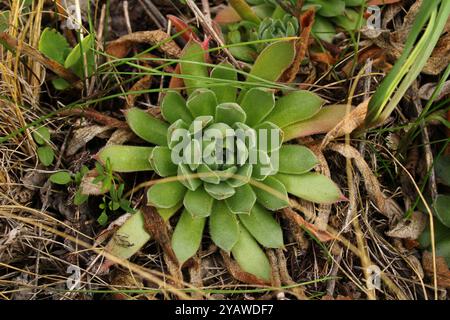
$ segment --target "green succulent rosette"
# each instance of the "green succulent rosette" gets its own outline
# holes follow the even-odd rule
[[[226,44],[232,45],[230,48],[231,53],[238,59],[248,62],[253,62],[256,58],[259,52],[267,46],[268,44],[260,41],[288,37],[299,36],[299,25],[298,18],[292,13],[297,11],[297,1],[291,0],[280,1],[270,0],[230,0],[229,3],[241,17],[241,21],[224,25],[223,30]],[[332,42],[333,37],[336,35],[338,27],[348,31],[354,31],[360,29],[365,20],[360,17],[361,13],[359,8],[365,5],[365,0],[306,0],[301,8],[302,12],[314,7],[316,13],[314,23],[312,28],[312,32],[315,37],[326,42]],[[243,42],[251,42],[253,43],[242,45],[237,45]]]
[[[278,76],[266,72],[272,56],[282,57],[280,53],[289,51],[289,56],[294,56],[292,43],[286,42],[275,43],[265,49],[251,71],[246,85],[240,91],[228,82],[238,81],[237,71],[226,62],[216,66],[210,72],[205,64],[205,54],[200,45],[191,41],[185,49],[180,64],[188,98],[176,91],[168,91],[161,104],[161,120],[141,109],[133,108],[126,111],[126,121],[133,132],[151,146],[107,146],[98,153],[100,161],[109,160],[112,169],[117,172],[154,171],[160,178],[147,191],[147,205],[155,207],[165,221],[181,211],[173,233],[172,248],[181,265],[195,254],[200,247],[204,230],[208,228],[211,239],[219,248],[231,253],[242,269],[265,281],[270,282],[271,268],[263,248],[280,248],[284,247],[282,230],[275,216],[276,211],[289,206],[289,194],[315,203],[333,203],[343,198],[339,189],[328,177],[311,171],[318,163],[314,153],[305,146],[283,142],[286,129],[297,123],[301,123],[318,115],[324,102],[319,96],[307,91],[293,91],[281,97],[276,96],[263,80],[274,81]],[[132,244],[121,247],[110,246],[111,252],[127,259],[131,255],[151,237],[144,232],[142,214],[138,211],[118,232]],[[236,139],[239,133],[244,133],[243,139]],[[134,228],[140,232],[130,232]]]

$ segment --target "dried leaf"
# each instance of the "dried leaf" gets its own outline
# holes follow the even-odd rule
[[[283,211],[284,216],[310,233],[319,240],[323,242],[326,242],[331,240],[335,240],[335,237],[327,231],[318,229],[318,227],[306,221],[301,215],[297,213],[293,210],[289,208],[284,208]]]
[[[450,288],[450,271],[448,266],[444,257],[436,256],[436,270],[438,286],[446,288]],[[422,257],[422,264],[425,271],[428,276],[433,276],[434,271],[432,253],[425,251]]]
[[[144,217],[144,227],[160,245],[163,249],[165,253],[172,263],[179,267],[178,259],[176,257],[171,245],[171,235],[169,231],[168,226],[162,218],[153,207],[149,206],[144,206],[140,209]]]
[[[368,193],[372,200],[373,200],[380,211],[382,213],[390,219],[392,219],[395,217],[401,217],[403,213],[396,203],[391,199],[386,198],[383,194],[381,190],[380,184],[372,171],[367,163],[361,155],[356,149],[351,146],[348,146],[344,144],[330,144],[329,147],[330,149],[339,153],[345,157],[350,158],[354,160],[356,166],[360,172],[364,179],[365,186]]]
[[[111,127],[107,126],[94,125],[90,125],[74,130],[72,138],[69,141],[66,153],[67,156],[71,156],[73,155],[87,144],[87,143],[100,134],[106,131],[111,130]]]
[[[427,222],[426,216],[420,212],[413,212],[411,218],[407,219],[403,219],[399,221],[397,225],[387,232],[386,231],[386,235],[397,238],[408,239],[417,239],[422,233],[426,226]]]
[[[295,45],[296,47],[296,54],[294,60],[292,64],[284,73],[281,78],[282,82],[290,83],[290,82],[294,81],[300,69],[301,64],[305,57],[308,47],[309,42],[309,38],[313,24],[314,24],[315,10],[314,8],[311,8],[300,16],[299,20],[301,28],[300,27],[301,32],[300,36]]]
[[[354,130],[364,123],[364,120],[366,116],[369,99],[367,99],[346,115],[343,120],[340,121],[333,129],[328,132],[323,141],[321,147],[325,148],[327,144],[333,140],[346,134],[350,134]]]
[[[145,75],[145,76],[141,78],[131,87],[129,91],[132,92],[144,91],[150,88],[152,83],[152,76],[150,75]],[[126,97],[126,108],[129,108],[134,106],[136,100],[140,95],[141,94],[131,93],[133,94],[128,94]]]
[[[148,44],[154,46],[158,46],[157,48],[164,53],[172,57],[179,58],[181,53],[181,49],[179,47],[170,37],[166,32],[159,30],[155,30],[151,31],[141,31],[125,35],[109,43],[106,49],[107,54],[111,55],[117,58],[122,58],[127,56],[135,44]]]
[[[238,22],[242,20],[238,13],[232,8],[232,7],[228,6],[220,10],[216,15],[214,19],[214,21],[220,25],[227,25],[229,24]]]
[[[425,100],[429,100],[433,94],[438,84],[434,83],[427,83],[420,88],[418,93],[420,98]],[[434,101],[436,102],[441,100],[450,94],[450,80],[444,83],[441,91]]]
[[[268,284],[261,279],[252,274],[246,272],[242,270],[238,264],[238,263],[231,259],[228,253],[222,250],[220,250],[221,255],[224,261],[224,263],[229,273],[236,279],[242,282],[250,284],[261,285],[266,285]]]
[[[97,174],[95,170],[96,169],[92,170],[84,176],[79,187],[82,195],[102,195],[108,192],[110,190],[103,190],[103,183],[100,181],[96,183],[93,182]]]

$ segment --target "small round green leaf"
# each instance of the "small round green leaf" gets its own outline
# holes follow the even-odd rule
[[[42,145],[47,144],[50,140],[50,132],[48,128],[44,127],[40,127],[33,132],[33,137],[37,144]]]
[[[67,57],[71,50],[69,44],[64,36],[60,33],[54,29],[49,28],[45,28],[42,32],[39,42],[39,51],[49,58],[54,60],[63,65]]]
[[[65,171],[58,171],[60,172],[53,173],[49,178],[50,181],[56,184],[65,185],[71,182],[72,180],[71,174],[69,172]]]
[[[54,152],[52,148],[50,146],[46,145],[44,146],[38,147],[37,150],[38,157],[40,161],[44,166],[48,166],[51,165],[54,159]]]

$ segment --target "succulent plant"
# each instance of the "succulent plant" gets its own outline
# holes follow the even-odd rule
[[[229,0],[231,6],[240,17],[236,18],[227,8],[220,16],[219,23],[223,25],[223,30],[226,43],[232,45],[244,42],[254,42],[254,43],[238,46],[233,46],[229,49],[235,57],[246,62],[253,62],[259,53],[268,44],[257,40],[266,40],[299,35],[299,25],[296,10],[297,1],[293,0],[282,1],[270,0]],[[306,10],[314,6],[316,13],[315,21],[311,32],[320,40],[331,42],[336,32],[336,25],[346,30],[356,30],[360,28],[364,20],[360,18],[360,13],[353,7],[360,7],[365,4],[365,0],[307,0],[301,9]]]
[[[317,203],[333,203],[342,199],[341,191],[332,180],[325,176],[310,171],[319,163],[312,151],[305,146],[287,143],[286,133],[291,140],[300,135],[301,128],[297,125],[321,116],[323,101],[320,97],[308,91],[294,90],[281,97],[276,96],[274,90],[267,88],[269,82],[277,80],[295,56],[294,42],[285,41],[276,42],[265,48],[261,53],[240,90],[231,84],[239,78],[237,72],[227,61],[217,65],[209,72],[201,45],[191,40],[184,50],[180,64],[187,93],[187,99],[178,91],[168,91],[161,104],[162,121],[139,108],[128,109],[125,114],[128,125],[135,134],[153,146],[130,146],[114,145],[103,148],[98,155],[99,162],[109,161],[112,170],[119,172],[153,171],[162,178],[147,189],[147,205],[155,207],[166,222],[177,212],[182,211],[172,236],[172,248],[181,265],[198,251],[206,224],[212,240],[219,248],[231,253],[242,269],[269,283],[271,275],[270,264],[262,248],[280,248],[284,247],[282,230],[274,215],[275,211],[289,206],[289,194]],[[144,220],[141,212],[137,212],[120,228],[107,247],[112,254],[127,259],[151,238],[143,226]],[[274,57],[279,58],[278,62],[273,62]]]

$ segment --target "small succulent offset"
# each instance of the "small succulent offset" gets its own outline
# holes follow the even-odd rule
[[[360,16],[360,12],[354,8],[366,5],[364,0],[306,0],[301,8],[297,8],[297,0],[278,1],[274,0],[229,0],[230,5],[240,17],[240,21],[236,21],[228,8],[219,17],[230,16],[222,21],[226,44],[238,44],[242,42],[248,42],[298,36],[300,30],[298,19],[299,12],[314,8],[316,12],[315,21],[312,28],[312,33],[319,39],[330,43],[337,32],[336,27],[351,31],[359,29],[364,21]],[[267,43],[256,42],[242,46],[233,46],[229,49],[235,57],[246,62],[252,62]]]
[[[112,169],[117,172],[153,171],[162,178],[155,181],[147,191],[147,205],[154,206],[165,221],[181,210],[172,238],[172,248],[181,265],[195,254],[200,247],[203,233],[207,223],[212,241],[220,248],[230,253],[243,270],[269,283],[272,269],[262,248],[280,248],[284,247],[282,230],[274,215],[275,211],[289,206],[289,194],[317,203],[333,203],[342,199],[342,194],[334,182],[326,176],[311,171],[318,162],[313,152],[304,146],[286,143],[285,130],[294,124],[306,122],[319,114],[324,103],[320,97],[307,91],[293,91],[278,98],[263,80],[274,81],[289,64],[294,55],[293,42],[279,41],[267,47],[258,58],[241,90],[231,84],[237,82],[237,72],[227,61],[217,65],[209,72],[205,62],[205,52],[197,42],[191,40],[185,48],[180,63],[182,76],[187,89],[187,100],[178,91],[168,91],[160,105],[163,121],[138,108],[128,109],[125,114],[128,125],[135,134],[155,146],[128,146],[114,145],[105,147],[98,154],[99,161],[109,161]],[[152,236],[145,231],[143,215],[139,210],[120,228],[107,246],[110,253],[126,259],[142,247]],[[277,70],[270,56],[284,57],[281,52],[288,53],[289,58],[282,62],[285,66],[278,68],[277,74],[267,73],[270,66]],[[296,136],[290,133],[290,140]]]

